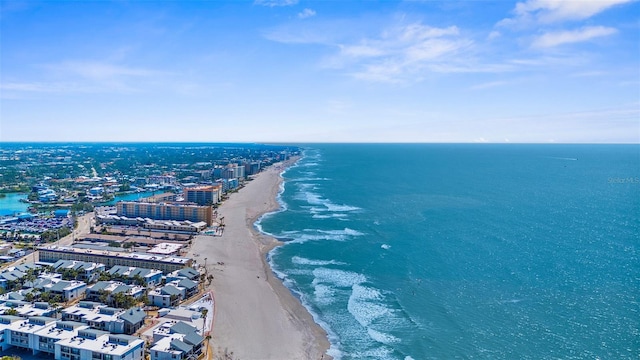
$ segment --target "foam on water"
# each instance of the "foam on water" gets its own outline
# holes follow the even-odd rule
[[[329,305],[335,302],[334,295],[335,297],[335,292],[333,288],[329,286],[321,284],[316,284],[314,287],[314,294],[316,302],[320,305]]]
[[[357,284],[365,282],[367,278],[363,275],[355,272],[321,267],[313,270],[313,274],[314,278],[312,284],[314,285],[321,283],[333,285],[342,288],[350,288]]]
[[[381,303],[381,295],[378,290],[357,284],[352,285],[352,293],[349,298],[347,306],[348,310],[361,325],[366,328],[373,322],[378,319],[385,316],[391,315],[391,310]]]
[[[297,256],[293,256],[291,261],[295,264],[304,265],[318,266],[335,265],[346,265],[346,263],[333,260],[315,260]]]
[[[396,343],[400,341],[400,339],[392,335],[388,334],[375,330],[371,328],[367,328],[367,331],[370,337],[374,340],[380,343],[385,344],[389,344]]]
[[[309,229],[304,229],[303,232],[291,232],[283,233],[280,235],[271,235],[280,238],[289,238],[288,243],[300,244],[309,241],[319,241],[323,240],[330,241],[345,241],[354,237],[363,236],[364,234],[356,230],[348,228],[345,228],[341,230],[331,230]]]

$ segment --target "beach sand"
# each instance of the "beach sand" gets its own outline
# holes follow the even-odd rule
[[[224,217],[224,231],[222,236],[198,236],[188,254],[203,266],[206,260],[208,273],[215,276],[210,287],[214,294],[215,305],[211,347],[214,351],[214,359],[225,358],[224,354],[232,356],[226,358],[249,360],[256,359],[331,359],[325,354],[329,346],[326,332],[315,323],[311,315],[272,272],[266,260],[266,254],[281,242],[255,231],[253,224],[262,214],[279,208],[276,198],[282,180],[279,174],[296,159],[284,163],[276,164],[261,173],[238,192],[231,195],[218,209],[218,218]]]

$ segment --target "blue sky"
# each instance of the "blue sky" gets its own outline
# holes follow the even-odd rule
[[[194,1],[56,1],[28,2],[2,1],[0,16],[0,141],[137,141],[342,142],[640,142],[640,3],[633,1],[558,1],[552,0],[439,2],[435,1],[330,1],[260,0],[252,2]]]

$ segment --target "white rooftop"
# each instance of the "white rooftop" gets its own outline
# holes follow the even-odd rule
[[[137,253],[120,252],[96,249],[80,248],[68,246],[52,245],[40,247],[41,250],[46,250],[83,254],[100,255],[105,256],[120,257],[134,259],[181,264],[187,264],[190,259],[185,257],[173,256],[167,256],[159,254]]]

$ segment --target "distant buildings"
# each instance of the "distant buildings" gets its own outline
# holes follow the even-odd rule
[[[233,178],[244,179],[246,175],[245,170],[245,166],[240,165],[232,163],[222,167],[220,166],[214,167],[212,174],[215,179],[223,178],[224,179],[231,179]]]

